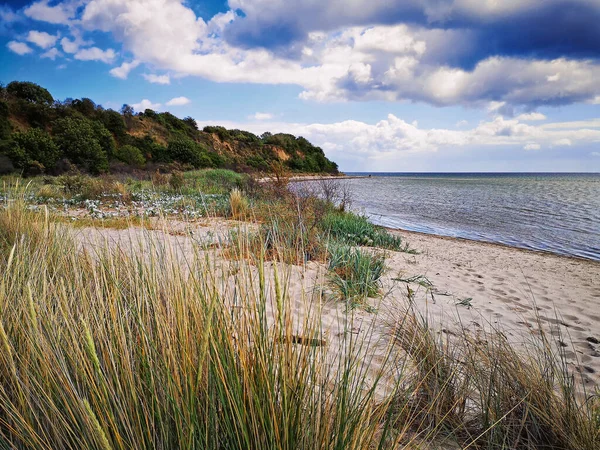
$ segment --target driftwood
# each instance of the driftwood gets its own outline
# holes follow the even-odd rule
[[[326,346],[326,341],[324,340],[296,335],[292,335],[290,336],[286,336],[277,339],[277,342],[284,343],[290,342],[293,344],[298,344],[308,346],[318,347],[322,346]]]

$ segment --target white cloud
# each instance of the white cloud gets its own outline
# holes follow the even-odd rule
[[[42,59],[43,58],[47,58],[53,60],[54,60],[58,57],[62,56],[62,53],[56,48],[52,48],[40,55]]]
[[[454,125],[458,128],[464,127],[468,125],[470,123],[466,120],[460,120]]]
[[[600,157],[600,152],[591,152],[590,155],[593,156]]]
[[[19,55],[24,55],[32,52],[33,50],[25,43],[15,41],[11,41],[7,43],[7,48],[11,51]]]
[[[92,48],[80,49],[75,53],[74,58],[79,60],[86,61],[100,61],[108,64],[112,62],[116,55],[115,51],[112,49],[103,50],[97,47],[90,47]]]
[[[34,30],[30,30],[27,36],[26,40],[38,46],[43,49],[47,49],[54,46],[59,36],[49,34],[49,33]]]
[[[153,103],[149,100],[144,98],[141,102],[137,103],[131,105],[136,111],[141,112],[145,111],[147,109],[157,110],[158,109],[162,106],[160,103]]]
[[[191,103],[191,100],[183,96],[179,97],[177,97],[170,100],[166,103],[169,106],[182,106]]]
[[[571,139],[565,138],[561,139],[559,139],[555,141],[554,141],[552,145],[556,147],[565,146],[572,146],[572,142]]]
[[[64,52],[71,54],[75,54],[80,48],[93,46],[94,42],[91,40],[87,40],[82,37],[81,29],[74,27],[70,28],[71,35],[71,39],[67,38],[62,38],[60,42]]]
[[[127,79],[129,72],[139,66],[140,61],[135,60],[131,62],[123,62],[120,67],[115,67],[108,72],[113,76],[120,79]]]
[[[0,16],[1,22],[5,24],[8,23],[19,21],[20,18],[18,14],[17,14],[7,5],[0,5]]]
[[[529,151],[560,145],[566,146],[568,141],[573,146],[590,144],[600,140],[600,129],[582,129],[574,127],[568,123],[555,123],[555,128],[545,128],[545,125],[533,126],[514,119],[499,117],[481,123],[472,129],[460,130],[433,128],[421,128],[415,123],[410,123],[390,113],[387,118],[374,124],[351,120],[326,124],[315,123],[311,124],[251,121],[244,123],[205,122],[198,125],[218,124],[231,128],[247,129],[257,134],[267,131],[284,132],[305,137],[315,144],[326,150],[328,156],[337,162],[350,164],[355,167],[372,166],[369,161],[380,161],[388,159],[393,162],[410,154],[433,154],[437,152],[450,152],[458,148],[467,148],[479,151],[483,148],[522,148]]]
[[[517,119],[523,121],[542,121],[547,119],[547,118],[544,114],[536,112],[530,112],[532,113],[527,113],[517,116]]]
[[[24,13],[26,16],[35,20],[41,21],[53,24],[69,24],[70,19],[74,17],[79,1],[65,1],[54,6],[50,6],[48,0],[43,0],[34,3],[25,9]]]
[[[170,84],[170,77],[171,76],[167,75],[144,74],[142,76],[150,83],[166,85]]]
[[[257,112],[256,113],[248,117],[249,119],[260,120],[269,120],[273,118],[274,116],[271,114],[269,113]]]
[[[218,82],[300,85],[302,99],[318,101],[368,100],[425,102],[436,105],[464,105],[482,107],[491,102],[504,105],[494,113],[507,116],[514,106],[558,105],[581,102],[595,102],[600,96],[600,63],[593,59],[546,58],[487,56],[468,69],[452,63],[475,48],[478,36],[467,28],[443,27],[447,20],[495,21],[526,12],[536,4],[534,0],[501,2],[465,0],[437,2],[366,0],[296,1],[291,17],[286,2],[279,0],[229,0],[231,10],[206,22],[181,0],[69,0],[52,6],[44,0],[25,9],[27,15],[56,23],[71,23],[70,31],[79,30],[109,32],[134,59],[155,69],[169,72],[175,76],[193,75]],[[265,33],[258,23],[281,23],[282,16],[290,21],[282,23],[292,32],[297,31],[304,37],[292,45],[274,52],[257,45],[251,48],[231,44],[231,36],[250,24],[257,37]],[[66,38],[61,41],[64,52],[75,54],[77,59],[112,61],[115,52],[99,54],[96,47],[80,50],[88,46]],[[404,16],[414,17],[416,11],[433,22],[423,20],[420,25],[376,25],[380,23],[400,22]],[[149,82],[168,84],[170,76],[147,74],[146,78]],[[232,12],[238,9],[244,12],[244,18]],[[83,6],[78,17],[74,18],[78,6]]]

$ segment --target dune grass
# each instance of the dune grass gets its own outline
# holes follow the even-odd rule
[[[64,225],[53,221],[49,215],[29,210],[22,199],[15,198],[0,209],[0,448],[71,449],[160,449],[183,448],[214,449],[375,449],[405,448],[544,449],[593,450],[600,446],[600,410],[596,395],[588,395],[577,377],[568,371],[563,348],[543,333],[517,351],[499,331],[473,336],[464,331],[456,336],[438,335],[412,308],[398,305],[385,334],[385,355],[373,360],[372,335],[364,329],[360,337],[353,332],[354,310],[344,311],[345,330],[340,347],[300,344],[297,335],[325,340],[319,311],[324,301],[319,290],[305,300],[305,315],[299,315],[291,308],[286,265],[265,262],[266,247],[256,253],[243,250],[250,242],[242,234],[230,251],[242,253],[232,262],[218,259],[219,249],[209,252],[198,246],[183,261],[175,248],[147,236],[145,245],[118,248],[108,243],[92,252],[78,245]],[[276,231],[270,246],[289,245]],[[254,261],[246,262],[245,255],[254,255]],[[305,252],[300,246],[286,251]]]
[[[370,223],[366,217],[350,212],[333,211],[324,216],[321,224],[321,228],[329,233],[332,238],[345,243],[353,245],[359,245],[413,253],[406,243],[404,245],[400,236],[394,236],[382,228]]]
[[[369,297],[375,297],[379,294],[381,285],[381,278],[385,270],[385,255],[381,253],[375,253],[345,245],[334,245],[330,248],[329,263],[329,284],[336,297],[347,302],[351,306],[361,305]]]

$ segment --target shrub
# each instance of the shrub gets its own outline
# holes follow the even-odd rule
[[[31,128],[28,131],[14,134],[12,140],[12,148],[9,152],[9,156],[15,166],[27,172],[29,167],[41,165],[42,170],[54,168],[60,156],[60,151],[50,135],[44,131],[36,128]]]
[[[182,137],[178,137],[168,142],[168,152],[171,158],[174,160],[184,164],[191,164],[194,168],[208,167],[212,167],[212,162],[204,150],[199,144],[188,138]]]
[[[248,177],[230,170],[224,169],[209,169],[205,170],[186,172],[185,176],[187,183],[192,185],[196,189],[208,194],[228,194],[233,188],[245,189],[248,179]]]
[[[182,172],[180,171],[174,171],[171,175],[169,179],[169,183],[172,189],[177,190],[181,190],[184,185],[184,176]]]
[[[116,150],[115,155],[118,159],[130,165],[140,166],[144,165],[146,161],[142,153],[138,148],[131,145],[125,145],[120,147]]]
[[[165,186],[169,184],[170,178],[168,175],[162,173],[158,170],[156,170],[152,175],[151,180],[153,185],[156,186]]]

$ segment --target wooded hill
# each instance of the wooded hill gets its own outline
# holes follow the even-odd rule
[[[155,170],[159,167],[177,163],[183,168],[225,167],[240,171],[270,171],[281,168],[304,173],[338,173],[337,164],[326,158],[322,149],[312,145],[307,139],[287,134],[274,134],[268,133],[258,136],[246,131],[213,126],[200,130],[192,117],[181,119],[168,112],[159,113],[149,109],[136,114],[131,106],[124,104],[120,111],[106,109],[87,98],[58,101],[44,88],[34,83],[14,81],[5,86],[0,84],[0,173],[14,171],[29,175],[44,173],[56,174],[76,169],[94,174],[137,169]]]

